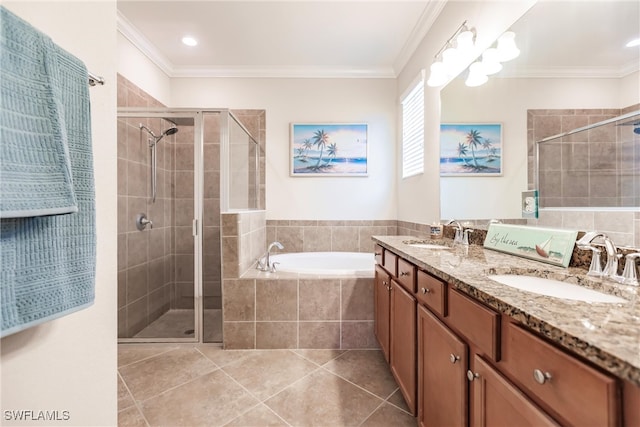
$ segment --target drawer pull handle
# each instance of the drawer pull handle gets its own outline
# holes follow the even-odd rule
[[[400,276],[409,276],[409,272],[404,272],[404,271],[400,273]]]
[[[471,372],[473,371],[469,370],[467,372],[467,377],[470,382],[474,381],[475,379],[479,377],[479,374],[477,373]]]
[[[451,362],[451,363],[455,364],[459,359],[460,361],[460,357],[456,355],[452,354],[451,353],[449,358]]]
[[[552,379],[552,375],[548,372],[544,372],[538,369],[534,369],[533,374],[535,381],[542,385],[542,384],[546,384],[544,383]]]
[[[429,289],[422,287],[421,290],[422,293],[425,294],[430,293],[430,289]]]

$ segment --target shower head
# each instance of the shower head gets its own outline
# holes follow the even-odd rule
[[[152,136],[154,140],[151,145],[153,145],[157,144],[163,137],[168,135],[172,135],[178,132],[178,130],[177,126],[173,125],[164,131],[160,136],[156,136],[155,133],[146,126],[140,122],[139,126],[142,131],[142,129],[144,130]]]
[[[174,125],[172,126],[163,132],[163,136],[165,135],[169,135],[169,136],[174,134],[178,132],[178,128]]]

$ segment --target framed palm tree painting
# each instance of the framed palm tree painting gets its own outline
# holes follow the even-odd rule
[[[292,176],[368,176],[368,124],[341,124],[337,123],[327,124],[291,123],[291,138],[290,151]]]
[[[501,176],[503,172],[502,165],[502,124],[496,123],[485,123],[481,124],[440,124],[440,176]]]

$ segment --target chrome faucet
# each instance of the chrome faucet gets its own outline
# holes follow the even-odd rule
[[[285,248],[280,242],[274,241],[269,245],[267,250],[265,254],[257,260],[256,269],[261,271],[274,272],[276,271],[276,263],[271,264],[270,257],[270,253],[274,246],[281,250]]]
[[[463,245],[468,246],[469,244],[469,234],[475,231],[472,229],[465,229],[463,232],[463,236],[462,243]]]
[[[457,220],[453,219],[444,225],[453,225],[457,228],[456,229],[454,240],[454,243],[463,243],[463,228]],[[468,245],[468,240],[467,243]]]
[[[580,250],[592,250],[592,259],[589,271],[586,275],[601,277],[609,277],[615,279],[619,277],[617,273],[619,256],[617,252],[617,248],[611,239],[604,233],[593,231],[588,232],[580,239],[576,243],[576,244]],[[600,258],[601,250],[593,246],[592,241],[598,238],[602,238],[603,240],[607,255],[607,261],[604,270],[601,269]]]

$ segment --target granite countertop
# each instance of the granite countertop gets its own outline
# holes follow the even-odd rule
[[[453,247],[449,249],[438,250],[413,247],[402,242],[409,240],[421,240],[411,236],[373,236],[375,242],[410,261],[420,268],[438,277],[467,294],[483,302],[497,311],[511,316],[565,348],[589,360],[606,371],[640,386],[640,287],[621,285],[608,279],[596,279],[586,276],[584,269],[559,267],[491,250],[478,245],[453,245],[451,239],[429,240],[425,243],[440,244]],[[486,276],[493,274],[527,274],[573,283],[626,299],[627,303],[591,303],[555,298],[516,289],[491,280]]]

